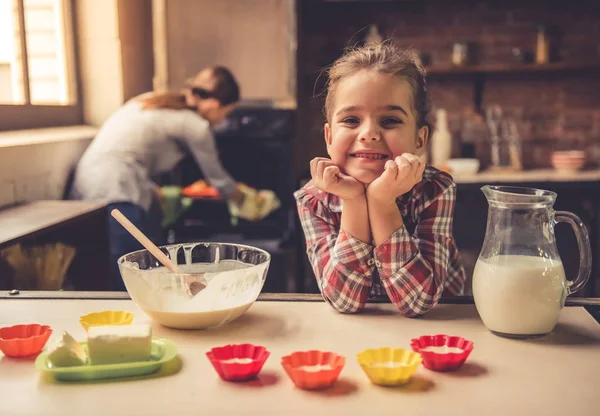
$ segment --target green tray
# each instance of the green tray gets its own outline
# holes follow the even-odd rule
[[[175,343],[166,339],[153,339],[152,342],[150,358],[148,361],[124,363],[96,365],[88,364],[82,366],[60,367],[53,366],[49,360],[47,352],[43,352],[35,359],[35,368],[46,373],[51,373],[58,381],[87,381],[138,376],[148,375],[154,373],[160,369],[161,365],[170,361],[176,357],[177,353],[177,347]],[[87,342],[81,342],[82,347],[87,351]]]

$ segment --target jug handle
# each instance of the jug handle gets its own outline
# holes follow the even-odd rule
[[[563,211],[556,211],[555,216],[555,223],[565,222],[571,225],[575,234],[580,254],[580,262],[579,271],[577,277],[572,281],[567,282],[567,295],[574,293],[583,288],[583,287],[587,282],[591,273],[592,263],[591,247],[588,232],[585,226],[579,217],[571,212]]]

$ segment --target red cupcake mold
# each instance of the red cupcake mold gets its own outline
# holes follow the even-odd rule
[[[412,339],[411,344],[413,351],[420,353],[423,359],[423,365],[428,369],[435,371],[451,371],[458,370],[465,362],[473,349],[474,343],[461,337],[441,334],[431,336],[427,335]]]
[[[270,354],[265,347],[248,344],[235,344],[216,347],[205,353],[218,374],[223,380],[230,381],[243,381],[251,379],[257,376]]]

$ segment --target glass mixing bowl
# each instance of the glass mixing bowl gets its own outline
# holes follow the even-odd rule
[[[202,329],[219,327],[236,319],[252,306],[263,288],[271,258],[269,253],[261,249],[240,244],[199,242],[169,245],[160,248],[180,269],[182,273],[172,273],[167,269],[147,250],[136,251],[122,256],[118,261],[120,272],[128,292],[134,302],[148,315],[154,320],[167,327],[182,329]],[[207,286],[193,297],[189,292],[189,283],[191,279]]]

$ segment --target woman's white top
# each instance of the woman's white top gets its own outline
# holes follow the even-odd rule
[[[70,193],[70,199],[98,200],[109,203],[122,202],[131,202],[149,211],[157,184],[152,180],[160,174],[172,170],[185,155],[185,148],[192,154],[209,184],[214,187],[227,199],[235,189],[235,181],[223,168],[219,159],[214,137],[208,122],[196,113],[190,110],[153,109],[143,110],[139,102],[134,99],[125,104],[105,122],[77,165],[73,186]]]

